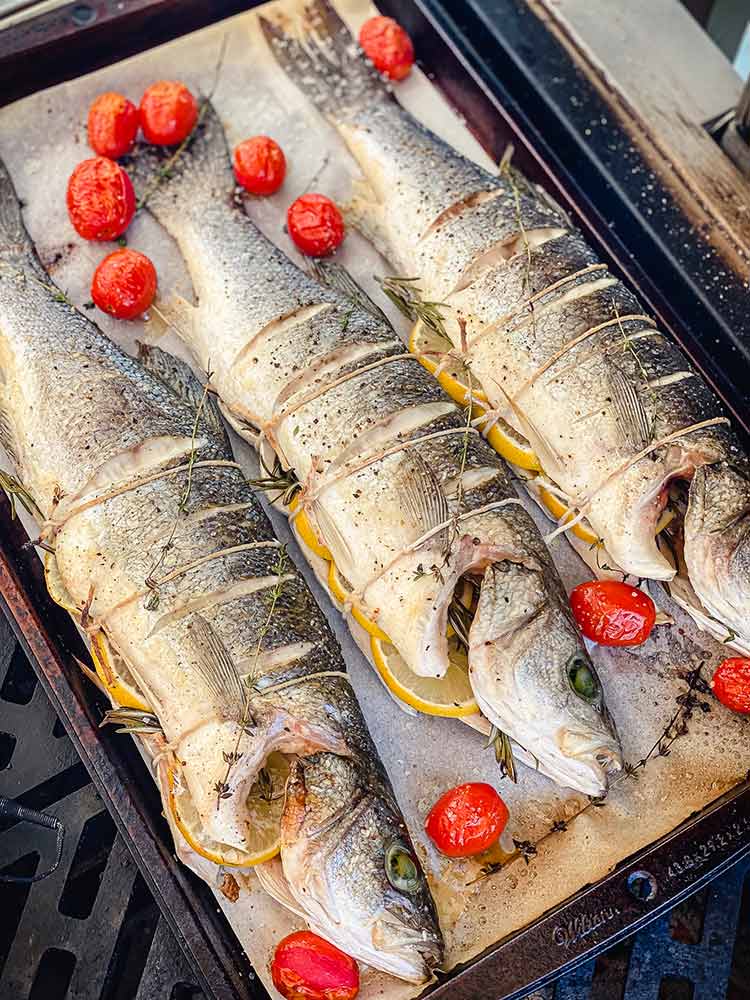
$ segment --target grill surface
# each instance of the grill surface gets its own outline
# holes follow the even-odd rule
[[[0,1000],[199,1000],[203,997],[177,944],[77,756],[6,621],[0,615],[0,794],[60,817],[67,830],[61,866],[51,877],[32,886],[0,884]],[[750,1000],[750,858],[633,937],[526,1000]],[[6,825],[0,831],[0,872],[30,875],[49,866],[55,854],[52,833],[20,824]]]

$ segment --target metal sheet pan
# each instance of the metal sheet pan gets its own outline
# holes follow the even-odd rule
[[[216,908],[212,895],[173,860],[157,797],[136,778],[139,761],[125,744],[97,731],[89,690],[82,691],[80,677],[69,655],[80,643],[71,622],[47,599],[34,555],[22,549],[24,539],[16,526],[4,531],[0,551],[0,593],[16,621],[19,634],[112,812],[200,976],[209,996],[222,997],[264,996]],[[618,939],[699,886],[750,847],[750,791],[739,789],[662,841],[618,867],[617,871],[434,986],[429,994],[442,997],[517,996]],[[97,12],[89,27],[70,29],[74,5],[64,5],[25,24],[0,34],[0,80],[13,76],[12,97],[31,92],[63,78],[70,78],[249,5],[183,3],[176,19],[174,3],[137,2],[125,5],[88,5]],[[476,135],[495,156],[512,140],[517,146],[519,163],[531,176],[552,186],[558,197],[575,207],[544,159],[490,89],[483,85],[461,60],[458,48],[419,4],[398,4],[398,15],[414,30],[427,70],[466,117]],[[601,244],[599,229],[586,215],[581,221]],[[644,876],[630,878],[640,870],[655,879],[655,893],[649,898],[651,882]],[[609,252],[617,265],[619,254]]]

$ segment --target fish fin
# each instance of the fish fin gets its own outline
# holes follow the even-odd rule
[[[314,276],[319,282],[341,293],[356,306],[367,312],[376,319],[392,327],[386,315],[344,266],[337,262],[320,258],[314,258],[311,267]]]
[[[12,180],[5,164],[0,159],[0,258],[7,259],[16,259],[20,256],[26,256],[32,249],[32,245],[22,218],[21,205],[15,190]]]
[[[295,22],[290,24],[288,16],[282,21],[283,16],[273,20],[261,15],[260,23],[267,41],[277,61],[283,70],[324,115],[339,121],[346,120],[347,115],[379,99],[390,98],[386,84],[358,47],[348,28],[327,0],[311,0]]]
[[[218,404],[214,396],[205,392],[205,388],[187,363],[155,345],[138,342],[138,358],[142,365],[194,411],[203,403],[202,414],[203,421],[216,439],[229,451],[230,445]]]
[[[262,888],[276,901],[305,921],[307,917],[304,910],[293,896],[287,880],[284,874],[281,860],[278,856],[269,861],[256,865],[253,870],[257,875]]]
[[[333,556],[333,562],[340,571],[344,572],[344,567],[349,568],[352,564],[354,556],[348,542],[341,532],[335,521],[327,512],[320,501],[316,500],[311,504],[313,517],[317,523],[324,541]]]
[[[628,444],[639,451],[650,443],[653,437],[652,423],[644,407],[636,383],[615,365],[611,363],[608,374],[613,411],[620,431]]]
[[[171,294],[166,301],[160,300],[157,309],[151,309],[147,330],[148,342],[152,344],[158,341],[171,329],[175,330],[182,341],[191,345],[195,328],[198,308],[176,292]]]
[[[450,508],[441,484],[435,472],[420,454],[413,453],[402,466],[402,495],[404,507],[416,530],[418,537],[450,519]],[[442,536],[444,532],[439,532],[438,539]]]
[[[369,185],[365,182],[358,182],[359,191],[352,196],[341,208],[348,225],[357,230],[366,238],[385,259],[392,258],[392,249],[389,245],[389,239],[387,234],[383,207],[378,201]]]
[[[240,722],[245,713],[246,691],[236,665],[225,645],[206,619],[196,613],[188,627],[198,654],[197,667],[212,692],[224,708],[228,717]]]
[[[16,468],[18,468],[19,462],[19,451],[17,444],[12,422],[9,415],[9,410],[6,397],[7,386],[0,383],[0,445],[6,452]]]

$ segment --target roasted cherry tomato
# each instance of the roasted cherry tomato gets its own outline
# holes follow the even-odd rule
[[[414,62],[414,50],[412,42],[406,31],[392,18],[385,16],[374,16],[366,21],[360,30],[359,39],[360,46],[379,72],[394,80],[401,80],[408,75]]]
[[[577,623],[586,637],[602,645],[615,646],[631,646],[643,643],[648,637],[655,623],[655,606],[650,597],[637,588],[618,581],[608,580],[597,580],[580,584],[571,592],[570,603]]]
[[[102,260],[95,270],[91,288],[91,296],[96,306],[103,311],[119,319],[133,319],[145,312],[152,303],[156,292],[157,280],[156,270],[150,259],[140,252],[127,248],[114,251]]]
[[[98,96],[90,107],[88,117],[88,141],[93,150],[99,155],[115,159],[124,155],[132,149],[139,126],[139,113],[134,104],[122,95],[114,92],[107,92]]]
[[[359,970],[355,960],[324,939],[309,931],[300,931],[287,936],[277,945],[271,965],[272,979],[275,987],[286,1000],[352,1000],[359,993]]]
[[[295,244],[304,254],[314,257],[321,257],[331,254],[341,243],[344,236],[344,224],[341,214],[333,201],[322,194],[310,193],[301,196],[290,205],[287,214],[288,231]]]
[[[282,186],[286,172],[286,160],[281,147],[270,137],[260,135],[245,140],[235,148],[233,158],[235,175],[238,182],[245,190],[256,195],[272,195]]]
[[[473,782],[460,785],[448,791],[437,801],[428,814],[425,824],[425,830],[440,852],[450,857],[467,857],[483,852],[498,840],[506,825],[509,815],[507,807],[495,789],[490,784]]]
[[[117,163],[107,157],[96,157],[80,162],[71,174],[67,189],[67,204],[70,220],[80,236],[86,239],[103,241],[116,239],[126,230],[135,213],[135,199],[133,187],[129,177]]]
[[[732,657],[724,660],[716,670],[711,682],[712,689],[718,700],[727,707],[734,711],[750,715],[750,659],[738,657]]]
[[[143,133],[147,142],[158,145],[174,145],[180,143],[190,134],[196,123],[198,116],[197,102],[190,91],[183,83],[175,81],[158,81],[147,88],[142,97],[140,105],[140,116]]]

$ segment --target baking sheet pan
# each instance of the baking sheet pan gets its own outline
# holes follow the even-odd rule
[[[498,780],[497,768],[478,736],[456,721],[406,716],[396,708],[354,646],[340,618],[317,588],[345,651],[356,690],[434,884],[448,945],[449,966],[467,961],[607,873],[618,862],[671,831],[678,824],[737,785],[750,767],[746,720],[733,716],[699,691],[693,695],[710,709],[695,708],[685,733],[665,756],[654,755],[634,778],[620,782],[602,808],[522,768],[518,787],[504,781],[500,789],[510,806],[512,831],[517,840],[535,845],[536,856],[516,858],[500,872],[480,881],[476,861],[449,862],[433,853],[420,833],[426,809],[445,788],[461,780]],[[111,247],[82,243],[69,225],[64,205],[65,183],[74,165],[88,154],[84,124],[89,100],[104,89],[120,89],[136,101],[148,82],[163,77],[183,78],[195,92],[212,92],[231,145],[250,134],[269,132],[283,144],[291,166],[281,194],[249,205],[249,215],[286,253],[295,254],[282,226],[285,205],[310,185],[344,201],[355,170],[337,139],[276,68],[258,32],[252,12],[19,102],[0,112],[0,149],[25,204],[28,227],[53,278],[79,307],[88,301],[90,276],[96,263]],[[595,655],[622,735],[627,759],[634,764],[647,755],[674,716],[689,687],[688,675],[702,663],[704,677],[723,652],[675,611],[676,625],[660,629],[640,650],[598,651]],[[251,875],[237,904],[217,897],[259,975],[267,982],[267,962],[275,941],[298,924],[263,894]],[[399,97],[424,121],[467,154],[490,166],[482,149],[423,76],[417,73],[398,90]],[[168,312],[171,293],[191,296],[190,283],[175,246],[147,214],[128,230],[128,244],[149,254],[158,266],[161,306]],[[184,356],[176,336],[154,318],[147,324],[120,324],[97,313],[103,329],[131,352],[136,339],[151,340]],[[388,273],[387,267],[357,234],[350,234],[341,259],[375,295],[372,273]],[[554,543],[553,554],[568,587],[589,575],[563,539]],[[408,997],[415,991],[376,973],[364,974],[362,996]],[[355,27],[370,11],[358,0],[348,0],[338,8]],[[613,916],[563,948],[603,933]],[[255,457],[235,440],[241,460],[252,474]],[[283,518],[275,517],[280,536],[288,536]]]

